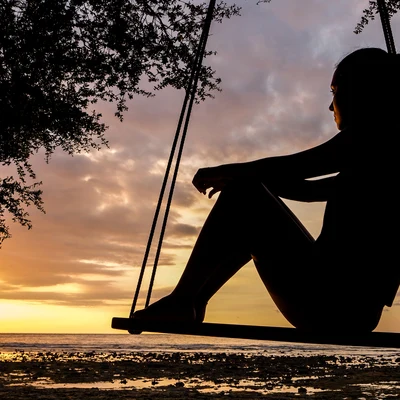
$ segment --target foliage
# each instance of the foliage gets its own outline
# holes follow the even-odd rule
[[[4,166],[16,166],[16,178],[9,176],[0,181],[0,246],[4,239],[10,237],[9,228],[6,224],[6,212],[10,214],[13,220],[30,227],[29,215],[22,207],[32,204],[43,211],[42,192],[37,187],[40,183],[27,184],[26,177],[34,182],[36,177],[28,160],[42,148],[47,162],[57,147],[70,154],[108,146],[104,134],[107,128],[101,121],[101,115],[93,109],[99,100],[116,103],[115,115],[122,121],[124,113],[127,109],[126,101],[136,95],[153,96],[155,92],[169,86],[179,89],[184,88],[188,78],[193,57],[202,29],[202,23],[209,4],[190,0],[113,0],[1,0],[0,6],[0,163]],[[219,89],[220,80],[210,66],[203,66],[200,74],[197,95],[197,100],[203,100]],[[218,22],[239,14],[239,8],[220,1],[215,8],[214,21]],[[205,57],[215,53],[208,50]]]
[[[34,204],[39,210],[44,211],[43,209],[41,197],[42,192],[36,188],[41,182],[37,182],[31,185],[26,185],[24,181],[16,181],[11,177],[6,177],[0,181],[0,203],[2,207],[0,207],[0,217],[2,222],[0,225],[0,238],[2,241],[6,238],[10,237],[9,228],[5,223],[4,216],[5,209],[12,215],[12,220],[15,222],[19,222],[22,226],[26,226],[30,229],[32,226],[31,222],[28,218],[28,213],[24,210],[23,205],[27,206]]]
[[[354,33],[358,34],[362,32],[362,31],[369,21],[374,20],[376,15],[379,13],[377,1],[373,1],[369,0],[369,8],[363,10],[363,14],[360,21],[355,28]],[[400,8],[400,0],[386,0],[386,6],[390,17],[397,13]]]

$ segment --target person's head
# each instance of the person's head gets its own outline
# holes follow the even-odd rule
[[[338,129],[342,130],[347,127],[355,124],[362,125],[385,123],[394,119],[397,109],[395,102],[400,88],[400,70],[399,55],[392,55],[379,48],[362,48],[351,53],[342,59],[336,67],[331,84],[331,88],[333,95],[333,100],[329,108],[334,114]]]

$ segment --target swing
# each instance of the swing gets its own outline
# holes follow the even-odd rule
[[[190,116],[195,99],[197,84],[199,77],[216,1],[210,0],[209,5],[197,51],[192,67],[191,73],[175,135],[160,192],[136,289],[134,296],[129,318],[113,317],[111,325],[113,329],[124,330],[132,334],[139,334],[143,332],[152,332],[204,336],[289,342],[321,344],[394,348],[400,348],[400,333],[384,332],[373,332],[365,334],[356,334],[336,333],[332,334],[304,332],[295,328],[285,327],[261,326],[212,323],[182,323],[162,321],[138,321],[133,318],[154,234],[176,149],[181,131],[181,137],[163,220],[145,304],[145,309],[149,304],[167,221],[180,161],[188,127]],[[396,51],[390,25],[390,20],[385,0],[377,0],[378,7],[388,52],[395,55]]]

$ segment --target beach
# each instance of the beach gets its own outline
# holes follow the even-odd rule
[[[33,399],[37,400],[84,399],[104,400],[113,399],[222,399],[230,398],[241,399],[297,399],[301,398],[324,399],[400,399],[400,355],[393,353],[376,356],[357,354],[353,356],[331,354],[296,356],[224,352],[212,353],[191,351],[157,352],[104,352],[92,351],[86,352],[56,351],[36,352],[17,351],[0,353],[0,398],[6,400]]]

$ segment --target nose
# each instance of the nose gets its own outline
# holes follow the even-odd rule
[[[333,102],[333,100],[329,106],[329,110],[333,112],[334,111]]]

